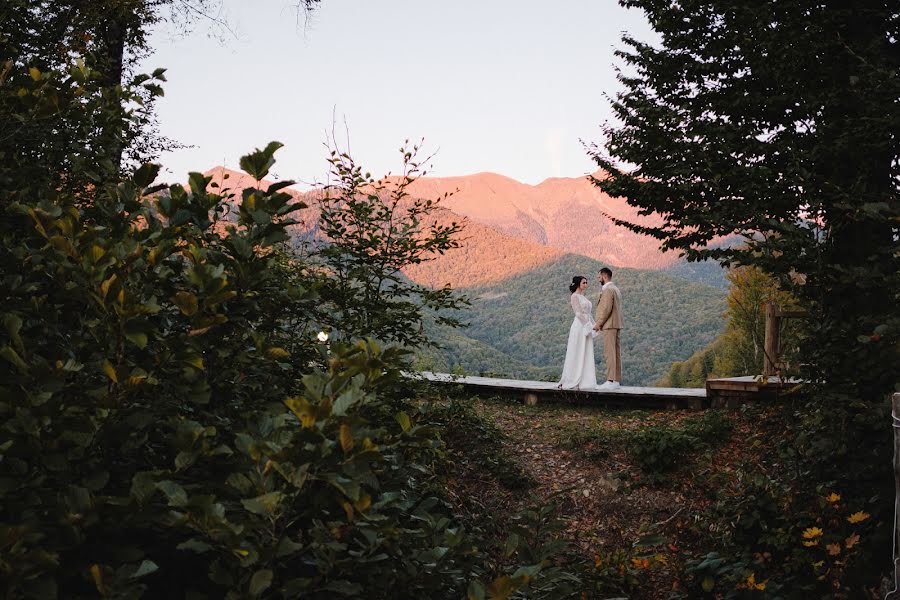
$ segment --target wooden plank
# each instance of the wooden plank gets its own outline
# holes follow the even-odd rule
[[[725,389],[748,390],[769,387],[777,387],[795,385],[804,383],[803,381],[795,378],[782,378],[775,376],[771,376],[764,378],[760,376],[739,376],[741,377],[721,378],[708,379],[706,383],[707,389]]]
[[[502,379],[494,377],[464,376],[427,372],[407,374],[412,377],[418,377],[439,383],[462,385],[470,390],[525,399],[526,404],[532,405],[537,403],[539,398],[581,403],[612,408],[645,409],[661,408],[698,410],[707,406],[706,390],[702,388],[668,388],[625,386],[612,390],[564,390],[557,388],[557,383],[548,381],[531,381],[516,379]]]
[[[576,394],[603,397],[614,397],[631,398],[638,397],[669,398],[673,399],[706,398],[706,388],[674,388],[652,387],[622,386],[613,390],[592,389],[588,390],[560,390],[555,382],[545,382],[507,379],[473,376],[456,376],[451,374],[427,372],[419,372],[411,375],[421,377],[430,381],[462,384],[468,386],[508,391],[531,392],[542,392],[560,394]]]
[[[764,355],[763,376],[771,376],[777,374],[777,367],[779,352],[779,321],[778,312],[781,310],[778,304],[769,302],[765,306],[765,326]]]

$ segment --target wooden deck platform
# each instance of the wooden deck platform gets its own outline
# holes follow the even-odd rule
[[[521,398],[527,404],[532,405],[541,400],[567,401],[601,406],[623,408],[640,408],[701,409],[707,406],[707,390],[702,388],[675,388],[623,386],[614,390],[559,390],[555,382],[528,381],[474,376],[458,376],[444,373],[420,372],[413,374],[433,382],[460,385],[474,391]]]
[[[712,379],[706,381],[706,388],[679,388],[623,386],[614,390],[559,390],[555,382],[547,382],[472,376],[459,376],[445,373],[419,372],[410,375],[424,378],[432,382],[463,386],[472,391],[520,398],[529,406],[545,400],[570,402],[617,408],[658,408],[675,409],[736,408],[749,401],[770,400],[802,384],[801,380],[789,379],[785,380],[772,376],[768,377],[752,376]]]
[[[706,390],[711,406],[716,407],[735,407],[749,400],[772,400],[780,394],[786,393],[805,382],[797,379],[784,379],[774,376],[741,376],[737,377],[709,379],[706,382]]]

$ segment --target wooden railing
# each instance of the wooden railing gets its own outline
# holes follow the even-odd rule
[[[807,310],[783,310],[778,303],[765,303],[765,330],[763,375],[767,377],[777,375],[780,370],[780,361],[781,351],[780,342],[781,320],[785,318],[800,318],[808,316]]]

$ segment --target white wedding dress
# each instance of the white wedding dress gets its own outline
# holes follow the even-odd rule
[[[596,387],[596,378],[592,330],[594,325],[592,314],[592,304],[583,294],[573,293],[571,297],[571,304],[575,314],[569,333],[566,354],[563,371],[559,384],[562,389],[592,389]]]

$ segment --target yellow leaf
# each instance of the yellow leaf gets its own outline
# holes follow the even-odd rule
[[[816,527],[812,527],[803,531],[802,536],[805,539],[810,539],[818,537],[823,534],[823,529]]]
[[[173,302],[185,316],[191,316],[197,313],[198,309],[198,301],[196,297],[193,293],[186,291],[179,291],[172,299]]]
[[[348,424],[345,423],[340,425],[339,438],[342,449],[346,452],[350,451],[353,448],[354,442],[351,429]]]
[[[266,350],[266,355],[272,358],[280,359],[289,357],[291,355],[285,349],[278,347],[274,347]]]
[[[838,544],[826,544],[827,553],[832,556],[836,556],[840,554],[841,550],[841,546]]]
[[[869,514],[863,511],[859,511],[847,517],[847,521],[852,524],[858,523],[863,521],[869,518],[870,516]]]
[[[113,274],[112,276],[101,283],[100,289],[101,293],[101,297],[105,299],[109,291],[110,287],[114,284],[117,279],[117,275]]]
[[[103,574],[100,565],[96,564],[92,564],[89,569],[97,590],[103,596],[107,595],[103,579]]]
[[[284,400],[285,404],[298,418],[304,428],[312,427],[316,421],[316,417],[315,412],[309,401],[302,397],[294,397]]]
[[[511,596],[516,591],[516,587],[512,579],[507,576],[500,576],[489,584],[486,589],[488,596],[491,600],[505,600]]]
[[[116,371],[112,364],[108,360],[104,360],[102,364],[102,369],[107,376],[115,383],[118,383],[118,379]]]
[[[147,377],[146,375],[135,375],[131,376],[126,380],[125,385],[130,386],[135,386],[139,385],[145,381],[146,381]]]
[[[188,332],[188,337],[193,337],[199,335],[201,335],[207,332],[211,329],[212,329],[212,325],[207,327],[200,328],[196,329],[193,329]]]
[[[371,497],[369,494],[363,493],[357,501],[356,504],[356,508],[359,512],[363,512],[367,510],[371,505]]]
[[[817,546],[818,544],[818,540],[813,540],[811,541],[805,541],[804,540],[803,545],[807,547]]]
[[[196,356],[191,356],[185,359],[185,362],[191,366],[199,370],[204,370],[204,363],[202,357],[194,355]]]
[[[346,514],[349,521],[353,521],[354,517],[354,510],[352,505],[347,501],[342,501],[342,506],[344,509]]]
[[[34,67],[32,67],[28,70],[30,75],[34,81],[40,81],[42,74],[40,70]]]
[[[408,431],[411,427],[411,422],[409,416],[403,410],[395,415],[395,418],[400,425],[403,432]]]
[[[91,249],[91,257],[94,262],[98,261],[106,254],[106,250],[101,247],[97,245],[93,245]]]
[[[840,501],[841,497],[840,495],[834,492],[833,492],[824,499],[830,503],[835,503],[839,501]]]

